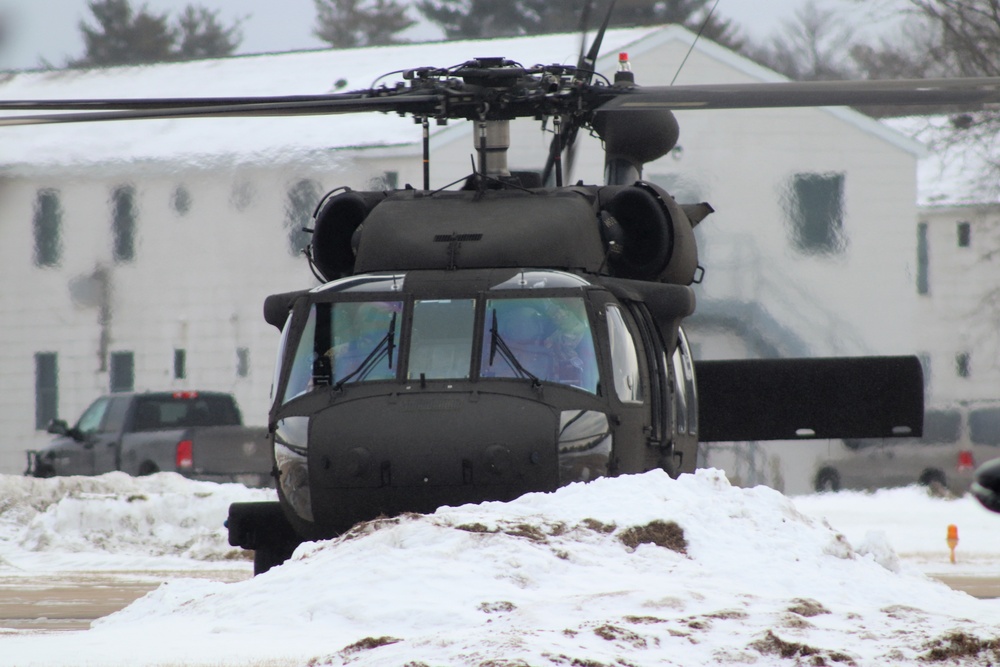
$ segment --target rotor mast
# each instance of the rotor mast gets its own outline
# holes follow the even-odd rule
[[[474,138],[479,156],[479,173],[486,178],[500,179],[510,177],[510,172],[508,166],[507,154],[510,144],[510,120],[490,120],[482,119],[476,121]]]

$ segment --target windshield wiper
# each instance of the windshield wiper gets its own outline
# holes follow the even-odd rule
[[[363,381],[378,365],[384,358],[388,357],[388,368],[393,369],[393,352],[395,348],[395,327],[397,314],[393,312],[390,321],[388,331],[359,365],[357,368],[337,382],[334,386],[334,390],[339,390],[345,384],[355,378],[358,378],[353,381]]]
[[[503,339],[498,330],[498,319],[495,307],[492,311],[491,338],[489,360],[489,365],[492,367],[498,351],[501,357],[521,379],[530,379],[532,387],[541,387],[540,379],[534,374],[525,368],[516,357],[514,353]]]

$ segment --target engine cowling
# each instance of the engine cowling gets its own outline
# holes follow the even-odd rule
[[[338,194],[328,196],[320,203],[314,216],[314,225],[311,246],[311,252],[313,263],[324,279],[328,281],[351,275],[354,271],[356,244],[355,236],[365,219],[371,211],[384,197],[383,193],[371,192],[360,192],[347,190]]]
[[[601,188],[600,201],[601,210],[600,221],[602,236],[609,249],[608,269],[612,276],[624,278],[687,285],[693,282],[698,266],[697,250],[693,228],[712,208],[706,204],[689,207],[692,216],[663,189],[649,182],[638,181],[632,186],[606,186]]]

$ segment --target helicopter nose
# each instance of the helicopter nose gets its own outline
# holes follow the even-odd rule
[[[432,511],[441,505],[511,499],[527,492],[555,490],[559,483],[557,444],[559,414],[547,406],[526,398],[499,394],[422,392],[414,395],[371,396],[332,405],[312,417],[308,452],[313,508],[373,504],[379,513],[390,514],[399,511]]]

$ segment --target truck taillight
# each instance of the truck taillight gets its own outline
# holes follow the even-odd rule
[[[193,467],[193,440],[183,440],[177,443],[176,452],[176,466],[178,470],[187,470]]]
[[[177,391],[172,393],[172,398],[182,400],[194,399],[198,397],[198,391]]]
[[[975,469],[975,463],[972,451],[968,450],[963,450],[958,453],[957,469],[960,471],[969,471]]]

